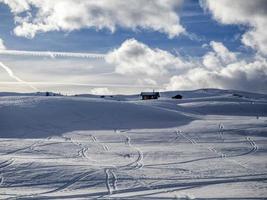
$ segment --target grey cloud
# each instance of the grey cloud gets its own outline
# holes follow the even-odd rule
[[[209,87],[217,88],[236,89],[258,92],[267,93],[267,61],[265,57],[260,56],[256,55],[248,61],[245,59],[236,57],[237,54],[230,51],[220,43],[212,42],[212,51],[203,56],[202,61],[203,64],[199,63],[199,65],[192,69],[189,69],[186,73],[178,75],[173,76],[170,80],[166,87],[167,90],[188,89],[193,89]],[[227,54],[235,57],[232,61],[222,62],[221,57],[225,57]],[[225,51],[219,51],[214,47],[218,44]]]
[[[267,55],[267,36],[266,32],[267,22],[267,4],[266,0],[221,0],[217,1],[211,0],[201,0],[200,2],[203,8],[211,12],[213,18],[223,24],[239,24],[251,27],[247,31],[242,37],[241,39],[244,44],[248,46],[265,55]]]
[[[175,9],[182,4],[182,0],[149,0],[145,1],[141,0],[104,0],[90,1],[68,0],[4,0],[0,0],[0,2],[7,4],[10,8],[15,17],[16,25],[14,31],[17,36],[22,36],[32,38],[39,32],[60,31],[71,31],[83,28],[108,29],[113,32],[115,31],[118,26],[134,30],[141,28],[142,29],[147,29],[167,34],[171,38],[177,36],[185,31],[185,30],[180,23],[180,19]],[[26,16],[21,15],[26,12]]]

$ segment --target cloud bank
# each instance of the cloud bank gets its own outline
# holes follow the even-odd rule
[[[130,39],[122,43],[120,47],[115,49],[106,55],[106,61],[115,67],[115,72],[122,75],[134,77],[138,83],[148,83],[152,85],[165,85],[165,89],[170,90],[199,89],[197,88],[213,88],[236,89],[253,91],[267,93],[267,61],[265,57],[257,54],[249,58],[245,58],[240,52],[232,52],[220,42],[211,41],[209,45],[210,50],[200,58],[196,58],[184,59],[180,54],[175,55],[163,50],[155,48],[152,48],[134,39]]]
[[[266,84],[267,86],[267,59],[261,56],[255,55],[252,59],[247,60],[243,58],[238,58],[238,54],[230,51],[221,43],[212,41],[210,44],[212,50],[203,56],[198,66],[194,68],[187,71],[186,73],[174,76],[170,80],[166,87],[167,90],[188,89],[208,88],[212,87],[213,88],[236,89],[248,91],[261,92],[266,93],[267,91]]]
[[[267,55],[267,36],[266,32],[267,22],[267,4],[266,0],[233,0],[235,1],[229,0],[221,0],[217,1],[211,0],[201,0],[201,4],[203,8],[211,12],[213,18],[223,24],[239,24],[249,26],[249,30],[242,36],[242,41],[245,45],[250,47],[263,54]]]
[[[178,7],[182,4],[182,0],[147,0],[144,5],[144,0],[129,0],[125,1],[121,0],[101,0],[93,1],[71,0],[0,0],[0,2],[7,4],[14,15],[14,18],[16,25],[14,32],[17,36],[22,36],[32,38],[38,33],[42,32],[57,31],[71,31],[83,28],[93,28],[97,30],[107,29],[113,32],[119,27],[131,29],[133,30],[140,29],[152,30],[167,34],[171,39],[185,31],[180,23],[180,19],[175,10]]]
[[[96,95],[111,95],[112,93],[108,88],[104,87],[99,87],[101,88],[95,88],[91,89],[91,92],[89,93]]]

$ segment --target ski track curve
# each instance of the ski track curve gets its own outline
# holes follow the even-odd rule
[[[104,170],[106,177],[105,182],[107,189],[109,195],[113,194],[113,191],[114,193],[117,189],[117,177],[115,173],[113,168],[105,168]]]
[[[124,135],[131,129],[120,130],[116,129],[114,129],[114,133],[119,134],[125,137],[126,138],[124,143],[131,148],[134,149],[135,152],[137,152],[137,158],[133,161],[123,166],[119,166],[115,169],[117,170],[121,169],[120,173],[126,173],[122,171],[124,170],[135,170],[142,169],[144,166],[143,160],[144,158],[143,152],[138,148],[133,145],[132,146],[131,139],[128,135]],[[148,188],[150,188],[150,186],[146,183],[138,179],[133,177],[134,176],[130,176],[132,178],[143,187]],[[128,177],[130,175],[128,173],[127,175]]]
[[[138,169],[140,169],[144,166],[143,161],[143,152],[138,148],[134,147],[138,153],[138,157],[136,161],[136,166],[134,166]]]
[[[204,147],[206,148],[210,151],[211,151],[218,155],[217,159],[218,158],[221,158],[225,160],[227,160],[233,163],[234,163],[239,166],[245,169],[250,170],[252,170],[243,164],[231,158],[231,156],[227,156],[227,155],[221,152],[220,152],[213,147]],[[180,130],[178,130],[179,134],[180,134],[194,145],[195,145],[199,144],[193,139],[189,137],[184,135]],[[237,156],[232,156],[235,157]]]
[[[126,164],[128,165],[112,168],[105,168],[104,171],[106,177],[105,182],[108,193],[110,195],[114,193],[118,190],[117,184],[118,178],[115,172],[120,169],[125,169],[126,166],[132,166],[132,169],[141,169],[144,165],[143,161],[144,157],[143,152],[138,148],[132,145],[130,137],[124,134],[128,132],[124,130],[119,132],[126,138],[125,144],[132,148],[136,151],[137,158],[133,162]],[[61,192],[67,189],[76,183],[90,175],[97,173],[96,171],[92,172],[85,172],[73,178],[67,182],[63,185],[55,189],[41,194],[47,194],[57,192]],[[68,138],[64,137],[66,141],[68,141],[81,147],[78,152],[78,156],[89,159],[86,153],[88,151],[88,147],[82,147],[82,144],[77,142],[73,141],[71,137]],[[228,160],[233,162],[242,167],[248,169],[250,169],[240,163],[230,158],[236,156],[227,156],[213,147],[208,147],[208,150],[213,152],[217,154],[222,158],[228,159]],[[241,155],[243,156],[252,153],[257,152],[259,148],[255,141],[250,137],[246,137],[247,143],[251,146],[251,150]],[[28,146],[5,153],[7,155],[11,154],[28,149],[34,151],[34,148],[42,144],[42,141],[38,141]],[[196,140],[185,134],[181,131],[179,129],[176,133],[177,137],[176,136],[175,141],[179,135],[183,137],[193,145],[201,145]],[[99,142],[97,138],[91,135],[92,141],[102,146],[104,151],[109,151],[108,146]],[[12,164],[14,160],[10,159],[0,163],[0,169],[8,166]],[[4,177],[0,174],[0,188],[4,181]],[[149,187],[141,181],[137,180],[145,187]],[[223,140],[223,132],[219,131],[219,132]],[[43,145],[49,145],[48,143]]]
[[[258,146],[255,141],[251,138],[250,137],[246,137],[247,142],[248,141],[252,148],[247,154],[253,153],[258,151]]]
[[[114,171],[114,169],[117,170],[117,168],[115,165],[114,167],[106,168],[104,168],[105,177],[105,184],[109,195],[110,195],[115,191],[117,190],[117,177]],[[49,192],[49,193],[58,192],[66,189],[77,182],[83,178],[84,178],[90,174],[90,172],[85,172],[85,173],[73,179],[64,185],[54,190]],[[99,162],[97,160],[93,160],[87,156],[86,152],[87,152],[89,148],[82,145],[82,143],[76,142],[71,139],[73,138],[69,138],[69,141],[77,145],[82,148],[78,151],[78,156],[82,157],[95,162]],[[90,135],[91,141],[100,145],[104,151],[109,151],[109,149],[107,145],[100,143],[96,137],[92,135]]]
[[[128,136],[124,134],[127,133],[127,130],[122,130],[124,131],[119,131],[119,133],[125,137],[126,138],[125,140],[125,144],[132,148],[137,152],[138,156],[136,160],[120,168],[131,167],[133,168],[131,169],[139,169],[143,168],[144,164],[143,161],[144,155],[143,157],[143,152],[138,148],[132,145],[131,140],[132,139]],[[118,133],[118,131],[119,130],[114,130],[114,132]]]

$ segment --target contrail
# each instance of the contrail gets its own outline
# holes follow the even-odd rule
[[[62,86],[60,85],[67,86],[78,86],[95,87],[106,87],[123,88],[152,88],[159,89],[163,87],[151,85],[136,85],[118,84],[98,84],[86,83],[82,83],[64,82],[27,82],[28,84],[35,85],[52,85],[56,86],[57,85]],[[19,84],[16,82],[0,82],[0,84]]]
[[[10,55],[27,56],[33,56],[44,57],[42,56],[49,57],[66,57],[83,58],[102,59],[104,59],[106,54],[87,53],[81,53],[65,52],[41,51],[27,51],[9,50],[0,50],[0,55]]]
[[[17,81],[17,82],[22,83],[30,87],[30,88],[35,90],[38,91],[38,90],[37,88],[33,86],[29,83],[21,79],[14,74],[12,70],[1,62],[0,61],[0,66],[7,72],[9,76]]]

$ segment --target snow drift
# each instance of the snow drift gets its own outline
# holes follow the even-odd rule
[[[26,97],[13,97],[1,97],[0,110],[0,127],[1,137],[16,138],[33,138],[46,137],[54,135],[59,135],[66,132],[70,132],[76,130],[101,130],[124,129],[157,128],[172,127],[184,124],[192,120],[192,118],[183,115],[176,112],[166,110],[159,108],[131,103],[118,101],[104,100],[93,98],[69,97],[42,97],[38,96]]]

